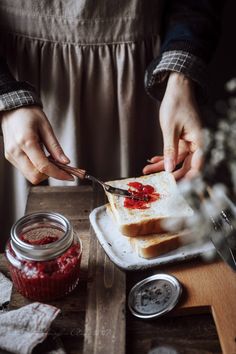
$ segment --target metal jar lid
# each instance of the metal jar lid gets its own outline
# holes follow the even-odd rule
[[[10,243],[13,250],[17,256],[21,258],[26,260],[41,261],[49,260],[54,258],[60,255],[68,249],[72,243],[73,239],[73,230],[71,224],[67,218],[62,215],[58,213],[52,212],[37,212],[24,216],[20,219],[12,226],[11,231],[11,238]],[[52,226],[58,229],[61,234],[60,238],[52,243],[45,244],[39,245],[35,245],[28,243],[22,241],[20,237],[21,233],[27,232],[30,230],[37,230],[37,228],[50,227],[48,226]]]
[[[160,273],[149,277],[139,282],[130,290],[128,300],[128,304],[129,308],[133,315],[140,318],[148,319],[158,317],[163,315],[170,311],[174,308],[178,301],[182,292],[182,287],[179,281],[173,276],[164,273]]]

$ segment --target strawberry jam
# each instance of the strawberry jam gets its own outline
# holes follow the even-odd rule
[[[147,209],[151,206],[149,204],[159,199],[160,198],[160,194],[156,192],[155,191],[154,187],[150,185],[145,185],[139,182],[131,182],[127,184],[129,185],[128,191],[132,194],[133,198],[125,198],[124,201],[124,207],[131,209]]]
[[[11,238],[7,244],[6,249],[6,256],[8,260],[11,277],[15,287],[22,295],[33,300],[42,301],[48,301],[62,297],[72,291],[78,283],[79,279],[82,248],[81,242],[78,237],[73,231],[71,224],[65,217],[58,213],[37,213],[31,214],[22,218],[12,227],[11,234]]]

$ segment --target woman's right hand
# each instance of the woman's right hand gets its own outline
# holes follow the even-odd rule
[[[51,177],[62,180],[73,180],[73,177],[50,162],[46,156],[43,147],[47,150],[54,159],[65,164],[69,163],[69,159],[64,153],[57,139],[47,118],[42,110],[36,106],[28,106],[12,110],[2,112],[0,117],[4,142],[4,150],[6,159],[11,163],[33,184],[37,184],[48,177]]]

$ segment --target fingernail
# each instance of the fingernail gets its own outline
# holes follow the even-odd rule
[[[61,153],[60,158],[62,161],[62,162],[67,163],[71,162],[70,161],[69,158],[62,154]]]
[[[171,172],[174,170],[174,166],[175,167],[173,158],[169,157],[165,157],[164,162],[165,171],[170,172]]]
[[[152,158],[146,160],[148,163],[152,163]]]
[[[142,172],[143,172],[144,176],[147,172],[146,171],[146,168],[144,168]]]

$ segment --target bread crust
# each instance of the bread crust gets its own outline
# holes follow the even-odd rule
[[[129,240],[133,248],[140,257],[148,259],[160,256],[161,255],[169,252],[181,246],[181,242],[180,237],[178,234],[172,235],[165,234],[163,235],[156,235],[143,237],[143,238],[129,238]],[[143,245],[141,241],[140,243],[140,239],[143,241],[147,240],[146,241]]]
[[[145,227],[147,228],[142,230],[147,233],[147,230],[153,230],[148,234],[141,235],[139,232],[143,232],[137,229],[137,223],[123,226],[125,227],[120,227],[121,237],[129,236],[123,232],[126,232],[133,235],[129,237],[129,242],[134,250],[139,256],[143,258],[148,259],[154,258],[169,252],[176,249],[182,245],[181,239],[185,233],[183,232],[175,234],[163,233],[161,226],[161,220],[152,219]],[[114,224],[118,226],[110,205],[111,204],[106,204],[106,209],[109,216],[113,220]],[[141,230],[144,224],[140,222],[139,227]],[[159,225],[158,225],[157,221],[160,221]],[[162,230],[159,234],[161,228]],[[157,230],[159,231],[152,231]],[[123,229],[126,228],[126,230]]]
[[[163,218],[159,219],[151,219],[134,223],[130,224],[122,225],[118,225],[116,221],[115,216],[113,212],[110,204],[106,204],[106,208],[107,214],[111,217],[113,221],[118,227],[121,234],[130,237],[138,237],[140,236],[153,234],[166,232],[167,231],[163,226],[162,224]]]
[[[155,218],[147,220],[143,220],[139,222],[123,225],[122,224],[119,228],[121,233],[126,236],[131,237],[136,237],[144,235],[148,235],[157,233],[161,233],[167,231],[163,228],[162,224],[162,220],[164,219],[153,219]]]

